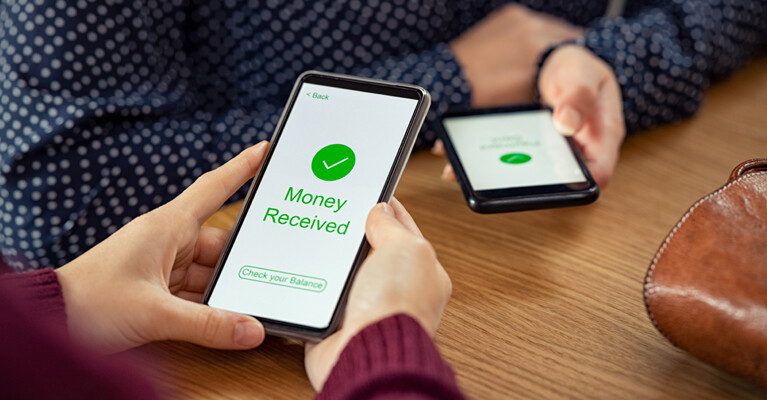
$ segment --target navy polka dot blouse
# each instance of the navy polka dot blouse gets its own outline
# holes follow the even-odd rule
[[[205,171],[215,168],[249,145],[270,137],[295,77],[304,70],[317,69],[419,84],[430,91],[434,101],[430,118],[451,104],[469,104],[472,90],[446,43],[502,5],[505,1],[466,1],[344,0],[340,1],[220,0],[5,0],[0,3],[0,253],[4,262],[17,271],[65,264],[132,219],[173,198]],[[625,121],[630,132],[688,116],[697,109],[708,82],[731,72],[764,47],[767,28],[764,0],[681,0],[627,1],[621,18],[605,18],[608,0],[527,0],[520,3],[588,28],[579,42],[612,65],[623,90]],[[418,145],[425,148],[435,139],[427,126]]]

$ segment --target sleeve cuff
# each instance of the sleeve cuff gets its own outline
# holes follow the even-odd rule
[[[442,359],[432,340],[416,320],[404,314],[399,314],[384,319],[365,328],[351,339],[337,362],[317,399],[395,398],[410,397],[432,399],[463,399],[452,370]]]
[[[13,298],[20,302],[26,303],[29,307],[37,312],[39,317],[43,318],[61,326],[66,326],[66,318],[65,305],[61,286],[53,269],[48,268],[44,269],[23,273],[12,273],[0,275],[0,285],[3,289],[12,293]]]

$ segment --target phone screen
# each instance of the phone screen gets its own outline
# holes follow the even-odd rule
[[[283,128],[273,145],[272,153],[239,227],[207,302],[210,306],[286,323],[324,330],[330,323],[363,242],[367,215],[380,198],[419,103],[416,99],[347,88],[303,82],[297,90],[295,99],[286,117]]]
[[[451,116],[443,119],[443,124],[472,188],[476,191],[494,190],[512,188],[585,183],[587,179],[567,141],[553,126],[551,110],[542,109],[504,113],[493,113],[473,115]]]

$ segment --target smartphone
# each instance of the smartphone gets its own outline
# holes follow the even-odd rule
[[[346,298],[356,271],[367,255],[368,245],[365,239],[365,225],[368,213],[376,203],[389,201],[396,187],[430,104],[430,95],[420,87],[334,74],[307,71],[298,78],[274,134],[264,164],[254,179],[202,301],[207,305],[253,316],[262,322],[268,334],[310,341],[320,340],[334,332],[340,323]]]
[[[554,128],[551,109],[538,104],[520,106],[480,109],[451,109],[439,118],[438,129],[448,157],[469,207],[478,213],[494,213],[591,204],[598,198],[599,190],[572,139],[561,134]]]

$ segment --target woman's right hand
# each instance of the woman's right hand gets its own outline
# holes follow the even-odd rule
[[[450,279],[438,260],[432,247],[423,237],[410,215],[396,199],[392,199],[391,204],[380,203],[369,214],[366,226],[366,236],[373,250],[361,267],[352,286],[342,326],[338,331],[318,344],[307,344],[305,360],[306,372],[313,386],[319,391],[349,340],[365,327],[389,316],[404,313],[414,318],[430,335],[434,335],[452,290]]]
[[[607,186],[613,175],[619,156],[621,146],[626,134],[623,114],[621,92],[618,80],[609,65],[585,48],[577,45],[566,45],[558,48],[549,55],[541,69],[539,83],[541,102],[552,107],[554,127],[564,135],[573,137],[593,177],[602,190]],[[441,178],[455,182],[456,177],[450,164],[446,164]],[[442,142],[438,141],[432,150],[433,154],[444,155],[445,151]]]

